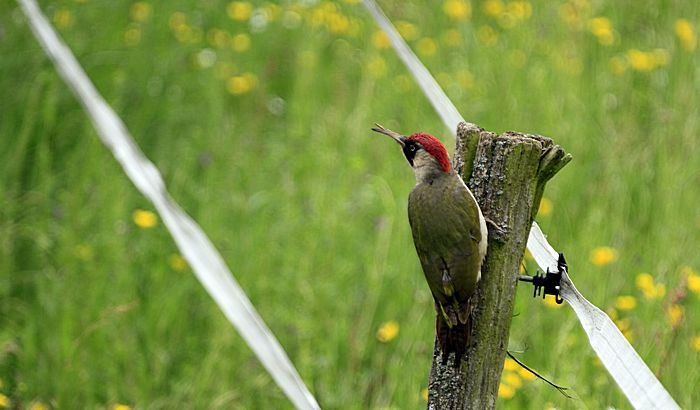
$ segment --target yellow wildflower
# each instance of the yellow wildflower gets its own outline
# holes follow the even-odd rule
[[[76,246],[75,251],[76,254],[79,259],[85,261],[90,261],[93,259],[94,253],[92,246],[88,244],[80,244]]]
[[[564,305],[556,303],[556,297],[552,295],[547,295],[543,300],[544,305],[549,308],[558,309],[559,309]]]
[[[42,402],[32,402],[28,408],[28,410],[50,410],[50,407],[46,404]]]
[[[186,24],[187,18],[185,14],[181,12],[174,12],[169,18],[169,24],[170,28],[174,30],[178,27]]]
[[[346,31],[347,35],[354,38],[358,37],[361,32],[363,32],[364,29],[359,19],[353,18],[349,18],[348,21],[348,27]]]
[[[169,264],[172,269],[179,272],[184,270],[188,267],[187,262],[184,257],[179,254],[172,254],[169,258]]]
[[[418,36],[418,28],[413,24],[406,21],[397,21],[396,26],[397,29],[401,35],[406,41],[410,41],[415,40]]]
[[[348,29],[350,25],[350,20],[345,15],[338,13],[329,13],[326,17],[326,25],[329,31],[336,34],[340,34],[345,33]]]
[[[494,45],[498,40],[498,34],[491,26],[487,25],[483,25],[478,28],[477,33],[477,39],[483,44],[487,46]]]
[[[251,3],[243,1],[234,1],[228,4],[227,13],[230,18],[237,21],[247,21],[250,17],[252,13],[253,8]]]
[[[590,20],[589,24],[591,33],[596,37],[599,43],[605,46],[609,46],[613,44],[615,38],[613,29],[612,24],[608,18],[604,17],[595,17]]]
[[[625,332],[632,328],[632,320],[631,322],[629,318],[625,318],[623,319],[619,319],[615,320],[615,324],[620,331],[624,333]]]
[[[594,248],[590,255],[591,262],[596,266],[605,266],[616,261],[618,256],[616,250],[610,247],[606,246]]]
[[[555,60],[556,67],[564,73],[571,76],[579,76],[583,71],[584,67],[582,58],[580,57],[574,49],[569,49],[564,52],[564,57],[559,59]]]
[[[685,311],[683,306],[676,304],[672,304],[666,309],[667,318],[672,327],[675,328],[679,326],[683,320]]]
[[[551,214],[553,210],[553,205],[552,201],[548,198],[544,197],[542,197],[539,207],[538,212],[538,214],[543,216],[547,216]]]
[[[152,228],[157,225],[158,219],[157,215],[154,212],[138,209],[133,212],[132,217],[133,221],[139,228],[146,229]]]
[[[254,89],[257,84],[257,78],[254,74],[250,73],[243,73],[245,74],[230,77],[227,81],[226,87],[228,92],[234,95],[239,95],[247,93]]]
[[[508,385],[501,383],[499,384],[498,393],[498,397],[501,398],[505,399],[509,399],[513,397],[515,393],[515,389],[512,387]]]
[[[113,410],[131,410],[131,408],[129,405],[121,404],[113,404],[110,409]]]
[[[471,14],[471,5],[468,1],[462,0],[446,0],[443,4],[443,12],[449,17],[455,20],[463,20],[469,18]]]
[[[223,30],[217,28],[213,28],[208,31],[206,35],[207,42],[212,46],[220,49],[226,47],[230,42],[230,38],[229,33]]]
[[[427,402],[429,397],[429,392],[427,388],[423,388],[422,390],[421,388],[420,395],[422,400]]]
[[[636,276],[635,282],[636,286],[642,291],[650,289],[654,287],[654,281],[653,276],[648,273],[641,273]]]
[[[532,14],[532,6],[530,2],[517,0],[516,1],[512,1],[508,3],[508,12],[517,19],[521,20],[528,19]]]
[[[666,286],[663,284],[657,284],[655,287],[654,291],[649,293],[648,297],[645,293],[645,297],[647,297],[651,299],[655,299],[662,298],[665,296],[666,292]]]
[[[462,36],[458,29],[447,29],[441,36],[444,43],[449,47],[457,47],[461,45],[463,40],[462,41]]]
[[[700,352],[700,336],[694,336],[691,341],[691,345],[694,350],[698,352]]]
[[[513,371],[519,368],[520,367],[515,360],[511,359],[510,357],[506,357],[504,362],[503,369],[506,370]]]
[[[401,92],[407,92],[412,90],[416,86],[412,78],[405,74],[399,74],[394,77],[393,82],[395,88]]]
[[[502,381],[506,384],[516,389],[520,388],[522,385],[522,380],[517,373],[511,372],[507,372],[502,376]]]
[[[637,288],[641,291],[645,298],[650,299],[655,299],[663,297],[665,295],[666,289],[665,285],[661,284],[656,284],[653,278],[653,276],[648,273],[641,273],[636,277],[635,281]]]
[[[523,380],[527,381],[531,381],[536,379],[536,377],[533,373],[522,367],[520,367],[517,371],[519,375]]]
[[[615,323],[618,328],[625,338],[629,340],[630,341],[632,341],[633,335],[632,327],[631,326],[631,322],[629,318],[623,318],[625,319],[621,319],[615,320]]]
[[[580,14],[577,9],[575,5],[569,2],[567,2],[562,4],[559,8],[559,14],[561,19],[565,22],[572,26],[576,27],[580,25]]]
[[[285,28],[290,29],[296,28],[300,26],[302,22],[302,16],[295,10],[288,9],[290,10],[285,10],[282,16],[282,24]]]
[[[139,22],[143,22],[147,20],[151,17],[152,13],[152,8],[151,4],[143,1],[137,1],[131,5],[130,10],[130,16],[133,21]]]
[[[683,48],[687,51],[694,51],[697,45],[697,37],[694,29],[692,23],[686,19],[677,19],[674,25],[675,32]]]
[[[53,19],[55,25],[60,29],[71,27],[73,23],[73,16],[71,11],[65,8],[59,8],[54,12]]]
[[[9,397],[1,393],[0,394],[0,408],[7,408],[11,406],[13,404],[12,403]]]
[[[326,16],[326,12],[321,8],[314,8],[311,13],[307,14],[309,21],[309,22],[312,27],[316,27],[321,25],[324,24]]]
[[[694,293],[700,295],[700,275],[695,271],[691,268],[686,266],[682,268],[681,273],[682,275],[686,276],[687,288]]]
[[[631,328],[627,328],[621,332],[625,338],[626,339],[631,343],[633,343],[635,339],[635,335],[632,329]]]
[[[486,14],[490,16],[495,17],[499,16],[504,13],[505,7],[501,0],[487,0],[483,5],[483,9]]]
[[[437,46],[436,42],[432,39],[427,37],[423,37],[417,42],[416,47],[418,53],[423,56],[430,56],[434,55],[437,50]]]
[[[389,38],[384,31],[378,30],[373,33],[371,38],[371,42],[374,47],[378,49],[385,49],[390,47],[391,45]]]
[[[498,23],[502,28],[506,29],[510,29],[514,27],[515,27],[518,22],[514,15],[513,14],[509,12],[505,12],[497,17]]]
[[[620,75],[625,72],[627,68],[627,64],[626,60],[620,57],[611,57],[609,60],[608,65],[611,72],[616,75]]]
[[[456,74],[456,78],[458,83],[461,88],[466,89],[473,89],[475,84],[474,78],[472,74],[469,70],[464,69],[460,69]]]
[[[233,50],[237,52],[243,52],[249,49],[251,44],[251,40],[249,35],[245,33],[239,33],[234,36],[231,41],[231,45]]]
[[[265,11],[266,14],[271,22],[273,21],[277,21],[280,17],[281,16],[283,11],[281,7],[279,5],[272,3],[266,3],[263,7]]]
[[[319,5],[317,9],[326,14],[336,13],[338,9],[335,3],[330,1],[324,1],[319,4]]]
[[[382,76],[386,73],[387,69],[385,60],[381,56],[376,56],[372,58],[367,62],[367,70],[373,77],[378,78]]]
[[[192,27],[185,23],[175,27],[173,30],[176,38],[180,43],[186,43],[192,41],[193,37],[193,32]]]
[[[636,300],[633,296],[629,296],[625,295],[626,296],[621,296],[617,297],[615,302],[615,306],[618,310],[623,311],[633,310],[636,306]]]
[[[139,44],[141,40],[142,34],[141,28],[136,24],[130,24],[127,28],[124,34],[124,44],[131,47]]]
[[[399,331],[399,324],[393,320],[389,320],[391,321],[384,322],[378,329],[376,333],[376,337],[381,343],[385,343],[389,342],[394,339],[398,335]]]
[[[659,67],[667,64],[669,59],[668,52],[663,49],[656,49],[650,52],[646,52],[636,49],[631,49],[627,51],[627,60],[631,68],[637,71],[646,72],[651,71]]]

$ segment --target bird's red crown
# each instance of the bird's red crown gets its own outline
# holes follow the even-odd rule
[[[423,148],[437,160],[444,172],[449,172],[451,168],[449,157],[443,144],[435,137],[429,134],[421,132],[417,132],[407,137],[421,144]]]

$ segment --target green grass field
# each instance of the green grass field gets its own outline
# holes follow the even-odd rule
[[[422,408],[432,350],[434,319],[432,301],[412,245],[405,204],[415,178],[394,144],[368,130],[375,121],[404,133],[420,130],[439,135],[450,149],[455,143],[361,6],[352,1],[236,2],[57,0],[40,2],[105,98],[120,114],[145,154],[158,165],[174,198],[202,225],[324,409]],[[549,184],[538,220],[555,247],[565,252],[577,287],[595,304],[608,311],[683,409],[700,405],[700,251],[700,77],[698,47],[700,3],[640,1],[445,1],[429,6],[381,0],[383,7],[468,120],[493,131],[515,130],[550,136],[575,157]],[[125,409],[259,409],[292,407],[184,264],[162,223],[150,220],[152,207],[136,190],[97,137],[87,117],[39,47],[14,1],[0,3],[0,408]],[[556,382],[574,389],[574,401],[506,364],[498,408],[630,408],[595,356],[571,309],[532,299],[530,287],[520,286],[509,344],[522,360]]]

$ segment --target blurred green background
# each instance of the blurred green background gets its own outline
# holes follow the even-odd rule
[[[307,1],[280,2],[55,0],[39,2],[106,99],[122,117],[140,146],[160,169],[174,198],[203,226],[324,409],[423,408],[433,345],[433,306],[414,251],[406,216],[406,199],[415,179],[395,145],[368,130],[375,121],[404,133],[421,130],[439,135],[451,150],[452,138],[358,2]],[[384,1],[380,3],[468,120],[493,131],[515,130],[550,136],[575,157],[549,184],[538,219],[554,246],[566,253],[573,279],[588,299],[608,312],[683,409],[700,403],[700,274],[700,148],[699,2],[692,1],[446,1],[428,3]],[[0,4],[0,407],[41,409],[286,408],[291,406],[194,277],[159,220],[98,139],[88,119],[35,41],[15,1]],[[506,361],[498,408],[626,408],[630,407],[593,353],[571,309],[531,298],[531,288],[520,286],[509,345],[521,359],[557,383],[573,388],[577,399],[571,401]]]

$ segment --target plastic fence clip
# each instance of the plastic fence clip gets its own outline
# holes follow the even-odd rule
[[[542,296],[544,300],[546,295],[553,295],[557,304],[561,304],[564,300],[560,295],[562,274],[569,271],[563,253],[559,253],[556,271],[551,271],[548,267],[544,275],[539,274],[539,273],[534,276],[520,275],[518,280],[525,282],[533,283],[534,288],[533,297]]]

